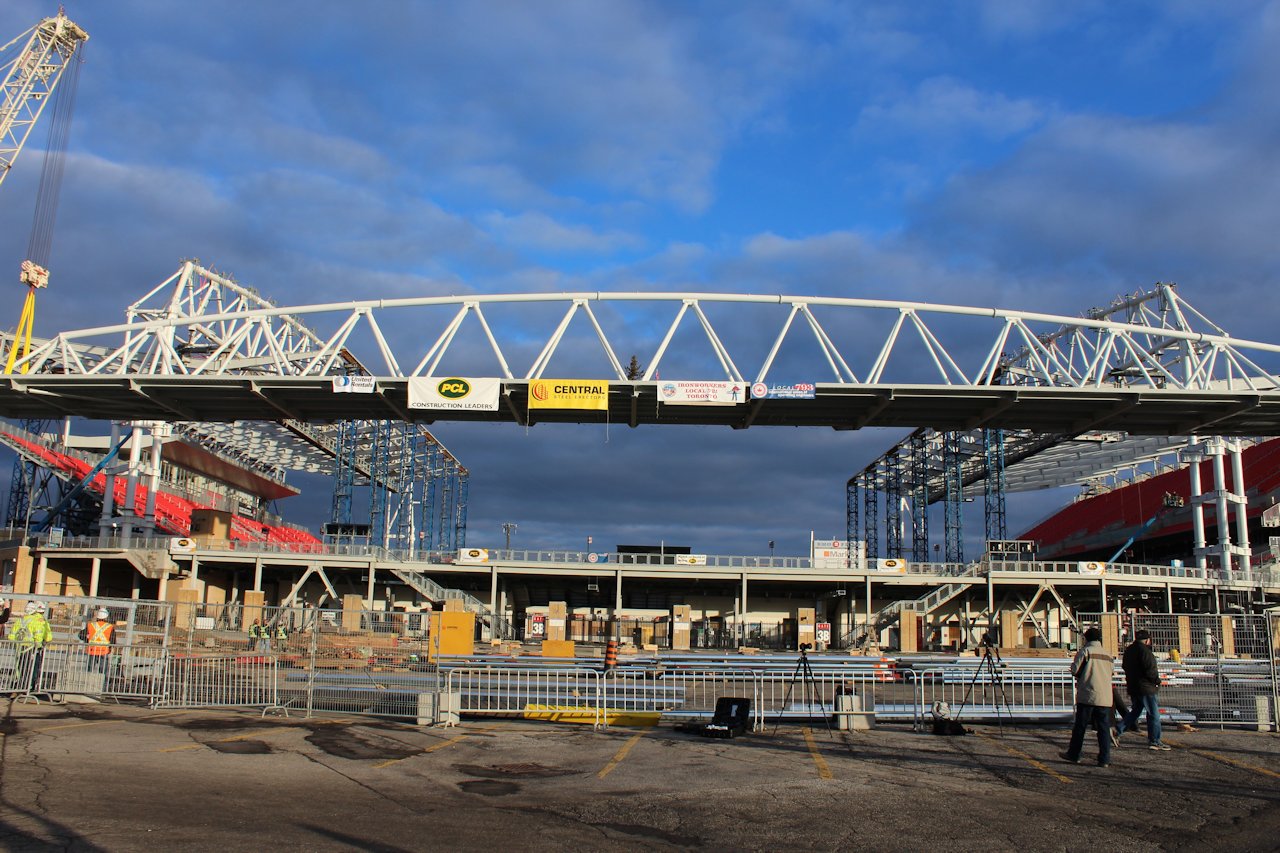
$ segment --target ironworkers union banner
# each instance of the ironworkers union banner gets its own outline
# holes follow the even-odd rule
[[[733,405],[744,402],[747,390],[743,383],[716,381],[664,381],[658,383],[658,392],[660,401],[669,405]]]
[[[408,378],[408,405],[410,409],[485,410],[497,410],[502,380],[495,378],[485,378],[475,379],[455,377],[444,378],[434,377]]]
[[[609,383],[601,380],[549,379],[536,379],[529,382],[529,409],[558,409],[607,410]]]

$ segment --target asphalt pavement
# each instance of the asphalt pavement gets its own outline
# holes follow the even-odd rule
[[[155,709],[128,705],[56,705],[7,702],[0,728],[0,847],[4,850],[135,851],[665,850],[670,849],[743,850],[1275,850],[1280,844],[1280,738],[1270,733],[1208,730],[1168,733],[1171,752],[1149,752],[1141,735],[1129,735],[1108,769],[1092,765],[1097,746],[1089,742],[1081,766],[1061,761],[1068,731],[1056,726],[981,727],[964,737],[938,737],[894,725],[852,734],[793,723],[732,739],[709,739],[667,727],[593,731],[590,727],[499,718],[469,719],[456,728],[427,728],[356,717],[286,718],[227,711]]]

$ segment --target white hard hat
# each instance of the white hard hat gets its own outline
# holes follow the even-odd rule
[[[47,611],[47,604],[44,602],[36,602],[38,612],[43,613]]]
[[[108,611],[104,608],[98,608],[94,614],[96,619],[107,619],[109,615]]]
[[[28,614],[32,614],[37,613],[40,609],[40,603],[33,600],[26,602],[25,611]]]

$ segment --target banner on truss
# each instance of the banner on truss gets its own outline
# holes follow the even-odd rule
[[[743,383],[720,381],[663,381],[658,384],[659,399],[662,403],[670,405],[705,405],[728,406],[744,402],[747,390]]]
[[[609,383],[599,380],[554,379],[536,379],[529,382],[528,404],[530,409],[551,409],[608,410]]]
[[[408,383],[408,408],[413,409],[481,410],[497,411],[502,381],[496,378],[485,378],[475,379],[456,377],[443,378],[428,377],[424,378],[409,378]]]

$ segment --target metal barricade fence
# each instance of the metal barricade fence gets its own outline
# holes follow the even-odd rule
[[[1066,666],[1008,668],[1000,664],[984,665],[980,659],[948,666],[914,671],[916,716],[913,723],[918,728],[925,724],[936,702],[946,703],[952,719],[989,721],[998,719],[1052,721],[1071,720],[1074,715],[1074,680]]]
[[[601,674],[598,670],[579,667],[559,668],[464,667],[449,670],[446,677],[446,696],[441,701],[460,714],[518,716],[527,719],[568,722],[590,722],[596,729],[604,725],[604,697],[601,686]]]
[[[759,729],[763,721],[760,715],[760,673],[747,670],[716,669],[712,670],[685,669],[662,671],[638,668],[624,668],[607,672],[603,681],[606,722],[616,717],[626,719],[626,715],[662,715],[684,719],[711,719],[718,699],[724,697],[739,697],[751,700],[753,728]]]
[[[164,675],[167,652],[159,646],[112,646],[107,654],[90,654],[89,646],[79,642],[50,642],[39,647],[14,641],[0,641],[0,692],[24,694],[74,694],[101,697],[142,699],[153,703],[164,690]]]
[[[162,688],[154,705],[162,707],[186,707],[230,708],[261,707],[265,709],[280,707],[277,660],[273,656],[256,655],[208,655],[192,656],[170,655],[164,674]]]
[[[1119,660],[1138,630],[1146,630],[1152,637],[1152,649],[1160,663],[1161,683],[1159,702],[1165,718],[1178,722],[1266,729],[1276,727],[1276,648],[1274,616],[1248,614],[1191,614],[1129,613],[1104,619],[1101,614],[1081,614],[1081,620],[1101,623],[1104,630],[1115,632],[1108,638],[1118,650],[1117,681],[1123,687],[1124,681]]]
[[[908,683],[884,680],[883,675],[873,669],[836,670],[813,667],[811,686],[804,672],[789,672],[777,669],[760,672],[758,704],[760,719],[816,719],[837,714],[837,696],[855,696],[859,698],[859,711],[874,712],[876,720],[915,720],[915,687]]]

